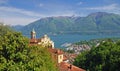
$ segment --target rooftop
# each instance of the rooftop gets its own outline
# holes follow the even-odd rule
[[[48,50],[52,53],[60,55],[63,54],[63,51],[59,49],[54,48],[56,49],[49,48]]]
[[[59,65],[59,67],[60,71],[85,71],[85,70],[75,66],[67,63],[65,62],[61,62]]]

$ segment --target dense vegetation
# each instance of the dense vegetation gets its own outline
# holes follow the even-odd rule
[[[20,31],[22,31],[24,35],[28,35],[31,30],[32,29],[34,28],[38,34],[42,34],[46,33],[51,34],[57,33],[58,34],[71,33],[69,34],[73,33],[71,34],[75,33],[80,34],[99,34],[97,33],[103,34],[108,33],[106,34],[120,33],[120,15],[110,13],[100,12],[96,12],[98,13],[93,13],[85,17],[76,17],[72,16],[70,17],[66,16],[62,17],[62,16],[57,17],[53,17],[41,18],[41,19],[27,25],[23,27],[20,26],[21,28],[22,29],[18,28],[18,26],[15,28],[18,29]]]
[[[13,32],[13,30],[7,25],[2,24],[4,23],[0,23],[0,36],[2,36],[8,32]]]
[[[56,65],[55,64],[52,59],[50,54],[47,50],[46,48],[43,48],[39,46],[29,46],[29,42],[28,42],[29,40],[21,35],[21,33],[15,32],[10,32],[8,29],[8,31],[6,30],[6,33],[3,32],[2,33],[0,29],[0,34],[3,34],[4,33],[4,35],[0,36],[0,71],[57,71]],[[1,27],[5,29],[6,29],[6,28],[7,27],[2,25]]]
[[[94,47],[89,51],[84,52],[79,55],[75,60],[74,65],[78,66],[87,70],[88,71],[120,71],[120,66],[119,68],[120,64],[120,41],[115,42],[109,39],[109,40],[101,42],[99,46],[98,47]]]

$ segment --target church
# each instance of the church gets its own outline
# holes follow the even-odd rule
[[[30,45],[41,45],[43,47],[54,48],[54,42],[46,35],[45,35],[42,37],[38,39],[36,37],[36,33],[34,29],[31,31],[31,34]]]
[[[46,35],[45,35],[42,37],[38,39],[36,37],[36,33],[34,29],[31,31],[31,35],[30,44],[31,46],[34,45],[32,46],[36,45],[40,45],[40,46],[48,48],[48,50],[50,53],[54,61],[56,61],[58,69],[60,70],[58,71],[85,71],[85,70],[75,66],[66,62],[67,59],[66,58],[64,55],[64,52],[62,50],[55,48],[54,47],[54,42]]]

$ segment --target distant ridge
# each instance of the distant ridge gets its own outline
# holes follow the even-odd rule
[[[51,34],[72,34],[70,33],[74,34],[72,33],[77,34],[107,34],[120,33],[120,15],[115,14],[111,13],[101,12],[98,12],[90,14],[88,16],[84,17],[79,17],[65,16],[51,17],[41,18],[41,19],[31,23],[25,26],[18,29],[17,30],[22,32],[25,36],[26,35],[30,34],[31,29],[34,28],[38,34],[46,34],[44,33]]]

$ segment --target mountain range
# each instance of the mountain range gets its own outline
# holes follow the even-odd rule
[[[97,13],[92,13],[85,17],[81,17],[77,16],[78,17],[72,16],[66,16],[50,17],[42,18],[27,25],[23,26],[14,26],[14,27],[17,31],[21,31],[24,35],[29,35],[32,29],[34,28],[37,34],[107,34],[120,33],[120,15],[111,13],[101,12],[95,12]]]

